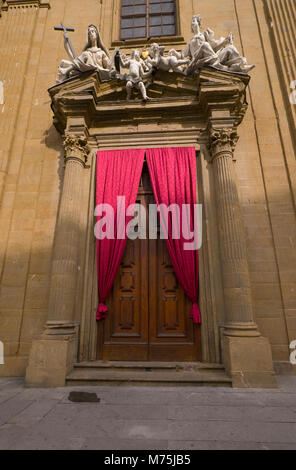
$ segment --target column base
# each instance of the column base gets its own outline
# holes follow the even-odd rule
[[[227,372],[232,379],[234,388],[277,388],[277,384],[273,364],[270,344],[268,340],[261,336],[250,336],[246,337],[230,336],[225,335],[223,341],[224,364]]]
[[[29,359],[29,363],[26,372],[25,382],[27,387],[63,387],[66,383],[66,377],[72,369],[77,357],[78,335],[78,325],[72,324],[66,324],[65,322],[55,323],[47,322],[45,331],[40,339],[33,341]]]

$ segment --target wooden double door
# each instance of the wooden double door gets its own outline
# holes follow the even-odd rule
[[[166,245],[165,240],[160,240],[158,231],[158,239],[132,240],[128,239],[125,252],[112,290],[106,303],[108,308],[108,314],[106,319],[98,323],[98,359],[121,361],[197,361],[201,359],[200,326],[194,324],[190,318],[191,302],[185,294],[176,277]],[[145,163],[137,198],[137,202],[143,205],[147,210],[147,232],[148,230],[148,206],[155,203],[148,171]]]

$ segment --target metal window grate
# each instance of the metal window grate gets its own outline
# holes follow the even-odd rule
[[[176,0],[122,0],[121,15],[121,40],[139,38],[141,38],[176,35]]]

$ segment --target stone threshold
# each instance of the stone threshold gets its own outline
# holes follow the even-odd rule
[[[67,386],[84,385],[126,385],[147,386],[151,385],[168,386],[211,386],[232,387],[232,381],[226,374],[223,366],[219,364],[191,363],[151,362],[128,362],[106,361],[96,361],[92,362],[80,363],[74,365],[74,369],[67,377],[66,382]]]

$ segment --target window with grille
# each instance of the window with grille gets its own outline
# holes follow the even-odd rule
[[[157,36],[165,36],[176,35],[176,0],[122,0],[121,15],[121,40],[139,38],[145,38]]]

